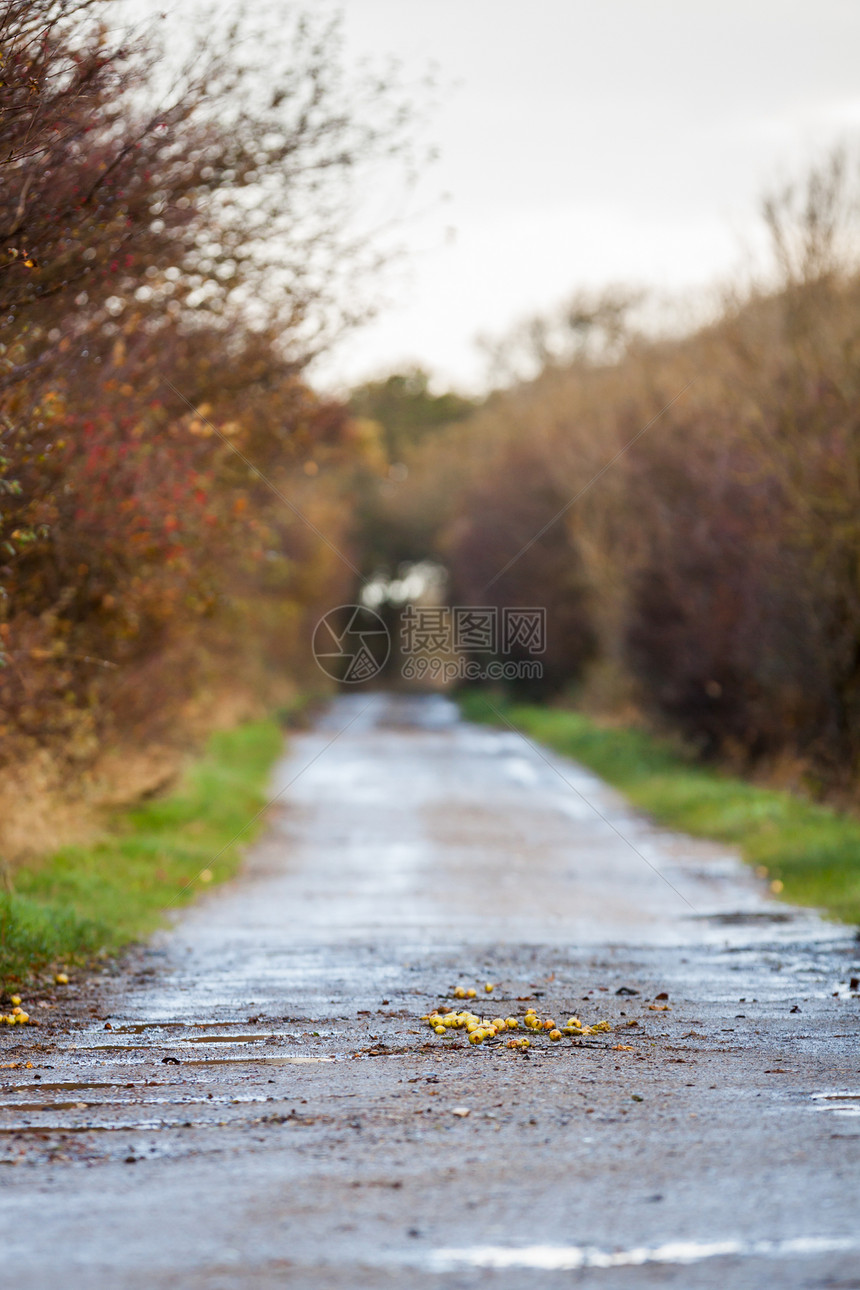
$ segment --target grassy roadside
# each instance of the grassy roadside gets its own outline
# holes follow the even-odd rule
[[[89,847],[69,847],[15,874],[13,890],[0,897],[0,983],[22,982],[51,963],[79,961],[103,949],[112,950],[148,934],[164,922],[164,910],[189,902],[205,883],[226,878],[236,872],[241,850],[260,828],[262,820],[246,827],[265,803],[268,774],[283,745],[283,733],[274,719],[249,723],[212,736],[203,755],[188,769],[179,787],[170,795],[113,815],[101,839]]]
[[[577,712],[531,705],[515,705],[492,695],[492,706],[515,728],[543,744],[586,765],[623,792],[631,802],[663,824],[691,834],[729,843],[738,848],[746,861],[767,870],[770,880],[783,884],[782,897],[792,903],[816,907],[845,922],[860,924],[860,821],[783,791],[762,788],[710,768],[686,760],[667,744],[641,730],[606,726]],[[480,690],[460,695],[460,708],[469,720],[505,726]]]

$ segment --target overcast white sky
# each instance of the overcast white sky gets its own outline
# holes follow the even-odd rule
[[[430,212],[403,231],[413,253],[409,272],[395,283],[395,303],[374,326],[351,339],[326,368],[327,379],[351,380],[413,360],[428,366],[444,380],[469,385],[480,381],[484,363],[473,342],[477,332],[500,332],[524,314],[553,306],[577,286],[622,280],[674,289],[712,280],[740,261],[742,240],[751,237],[761,189],[801,169],[809,158],[835,141],[860,139],[860,2],[852,0],[603,0],[346,0],[342,7],[350,46],[358,53],[393,52],[415,78],[434,60],[451,88],[430,127],[442,154],[424,189]],[[445,205],[431,203],[442,191],[451,194]]]
[[[317,380],[336,388],[416,361],[435,372],[439,383],[479,389],[487,366],[474,341],[478,333],[502,334],[524,315],[553,308],[578,287],[623,282],[674,292],[710,282],[731,270],[755,236],[757,203],[764,188],[803,171],[805,164],[835,142],[860,142],[860,0],[519,0],[340,0],[304,0],[311,11],[342,11],[350,56],[398,57],[406,81],[418,81],[433,62],[447,90],[428,128],[442,155],[412,201],[413,217],[399,233],[409,252],[406,265],[388,284],[392,304],[376,323],[350,338],[317,372]],[[276,0],[245,0],[256,16],[273,16]],[[191,0],[163,0],[172,17],[186,18]],[[162,0],[130,0],[136,10],[161,11]]]

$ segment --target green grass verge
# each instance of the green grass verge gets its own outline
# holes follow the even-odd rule
[[[531,705],[518,705],[473,690],[460,696],[461,710],[469,720],[505,725],[496,712],[529,737],[584,764],[624,792],[629,801],[661,823],[697,836],[733,844],[749,863],[766,868],[769,878],[783,882],[782,897],[789,902],[815,907],[849,923],[860,924],[860,820],[786,792],[760,787],[684,758],[675,748],[642,730],[604,725],[575,711]]]
[[[110,951],[150,933],[164,922],[165,910],[185,904],[201,890],[200,871],[210,871],[213,880],[222,880],[236,871],[242,849],[260,828],[262,819],[246,827],[265,803],[268,774],[282,747],[283,735],[275,720],[249,723],[211,737],[205,752],[185,774],[178,789],[167,796],[112,815],[104,835],[90,847],[68,847],[15,875],[13,891],[0,898],[0,983],[21,983],[51,963],[80,961],[103,949]]]

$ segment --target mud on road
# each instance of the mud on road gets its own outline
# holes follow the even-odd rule
[[[208,895],[165,935],[96,975],[26,1001],[41,1026],[3,1029],[0,1148],[5,1267],[30,1288],[175,1287],[549,1287],[860,1287],[860,1238],[856,1218],[860,1126],[859,947],[850,932],[781,905],[725,850],[658,831],[594,777],[507,734],[463,726],[445,701],[366,696],[337,702],[320,728],[292,742],[274,788],[285,790],[240,879]],[[611,1033],[509,1050],[504,1033],[472,1048],[461,1030],[438,1036],[419,1020],[460,986],[479,991],[468,1007],[492,1017],[526,1013],[611,1021]]]

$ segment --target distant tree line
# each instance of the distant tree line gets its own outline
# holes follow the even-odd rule
[[[637,297],[612,290],[604,299],[581,297],[548,325],[519,332],[515,348],[521,359],[531,336],[531,375],[492,396],[471,420],[434,436],[408,455],[409,478],[383,500],[378,523],[402,551],[422,546],[447,563],[458,603],[544,604],[548,611],[545,693],[573,689],[584,701],[637,713],[680,733],[705,755],[779,767],[814,790],[855,794],[860,780],[860,306],[858,168],[840,151],[764,204],[774,259],[759,281],[726,292],[708,325],[660,339],[636,324]]]

